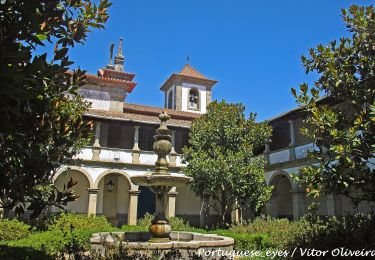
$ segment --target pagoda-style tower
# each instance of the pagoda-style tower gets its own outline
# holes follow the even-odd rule
[[[114,43],[111,44],[110,51],[110,56],[108,65],[105,68],[99,69],[97,75],[87,74],[86,79],[86,84],[80,89],[80,93],[88,100],[92,103],[92,108],[95,109],[106,110],[123,111],[123,103],[128,93],[131,93],[137,83],[133,82],[135,74],[125,72],[124,65],[125,58],[123,54],[123,40],[120,38],[118,49],[113,63],[113,55]]]

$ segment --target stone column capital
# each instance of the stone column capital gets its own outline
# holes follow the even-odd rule
[[[137,190],[129,190],[129,195],[134,196],[138,196],[139,195],[141,191]]]
[[[177,192],[172,191],[168,192],[168,197],[176,197],[178,194],[178,192]]]
[[[87,190],[89,194],[98,194],[99,190],[98,188],[88,188]]]

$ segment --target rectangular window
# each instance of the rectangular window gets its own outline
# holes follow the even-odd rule
[[[141,127],[139,130],[139,146],[140,150],[148,151],[152,151],[153,150],[152,146],[153,146],[154,141],[153,137],[155,133],[155,129],[143,128]]]

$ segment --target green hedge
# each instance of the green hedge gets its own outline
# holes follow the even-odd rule
[[[52,223],[48,225],[48,230],[58,230],[69,231],[73,226],[75,230],[82,230],[105,231],[114,229],[112,226],[104,216],[94,216],[92,215],[88,216],[85,214],[79,214],[65,213],[55,217],[52,221]]]
[[[375,234],[374,230],[375,224],[375,215],[354,214],[356,215],[341,217],[331,217],[328,219],[323,221],[318,218],[309,222],[305,231],[293,237],[293,239],[288,240],[288,243],[286,247],[287,250],[291,250],[296,247],[299,248],[313,248],[321,250],[331,250],[342,247],[342,248],[351,250],[374,249],[375,247]],[[306,257],[296,255],[294,259],[303,259]]]
[[[21,239],[27,237],[31,234],[31,226],[27,225],[22,222],[15,219],[11,220],[5,219],[4,220],[0,220],[0,241],[15,240]]]
[[[264,238],[262,241],[263,247],[272,248],[284,248],[294,240],[294,238],[298,237],[308,231],[310,227],[309,223],[306,219],[302,219],[298,221],[291,221],[287,219],[275,219],[270,217],[266,217],[262,216],[264,217],[259,217],[250,222],[246,222],[243,224],[232,226],[229,230],[236,234],[240,234],[244,233],[249,234],[256,234],[260,235]]]
[[[171,226],[172,230],[186,230],[191,228],[191,227],[188,222],[178,217],[172,217],[168,218],[170,226]],[[151,222],[154,217],[154,215],[147,213],[146,213],[143,218],[142,218],[137,221],[137,225],[142,227],[147,228],[150,226]]]
[[[284,219],[258,218],[250,222],[230,227],[228,230],[219,229],[209,230],[194,228],[177,218],[172,218],[171,223],[176,230],[204,233],[211,233],[234,238],[236,250],[259,250],[264,251],[268,249],[290,250],[296,247],[305,248],[330,249],[338,247],[357,248],[375,248],[375,234],[370,227],[375,226],[375,220],[374,216],[356,215],[340,218],[333,217],[323,221],[318,218],[302,219],[294,222]],[[119,229],[111,226],[109,222],[103,217],[88,217],[84,215],[64,214],[58,217],[48,226],[48,230],[43,232],[30,231],[30,227],[17,220],[8,220],[0,221],[0,233],[2,237],[0,244],[0,259],[49,259],[64,254],[75,255],[74,259],[80,259],[77,254],[90,250],[89,239],[94,232],[127,231],[147,231],[149,223],[150,215],[140,221],[144,226],[123,226]]]
[[[230,230],[213,230],[212,233],[214,233],[218,235],[230,237],[234,239],[235,243],[234,248],[237,250],[264,250],[264,249],[272,247],[272,243],[270,241],[269,235],[267,234],[251,233],[237,233]]]

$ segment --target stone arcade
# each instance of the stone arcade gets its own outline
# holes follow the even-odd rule
[[[59,188],[71,177],[79,181],[74,191],[81,197],[76,201],[68,204],[67,208],[72,212],[106,216],[114,225],[128,224],[132,225],[147,212],[155,213],[155,195],[145,187],[136,185],[131,181],[132,177],[150,173],[157,158],[152,149],[154,133],[160,122],[158,116],[164,109],[171,118],[168,122],[168,127],[171,131],[172,141],[171,152],[168,157],[171,175],[183,175],[183,166],[180,155],[182,148],[188,141],[188,135],[191,122],[205,112],[207,105],[211,102],[213,86],[218,82],[208,78],[199,72],[189,64],[185,65],[180,72],[172,74],[159,89],[164,92],[165,108],[126,103],[126,97],[137,85],[134,81],[135,74],[127,72],[124,66],[125,59],[122,50],[122,40],[120,40],[117,53],[112,63],[112,53],[109,63],[105,68],[99,69],[97,75],[87,75],[86,84],[79,89],[82,96],[93,104],[85,114],[86,117],[95,120],[95,137],[90,146],[84,148],[77,158],[77,164],[62,167],[55,176],[55,182]],[[305,190],[291,179],[290,174],[298,172],[298,168],[307,163],[306,155],[308,150],[314,149],[313,143],[298,132],[305,114],[298,109],[294,109],[269,120],[273,128],[272,142],[265,147],[263,154],[267,163],[265,174],[266,183],[275,187],[273,194],[264,211],[271,216],[298,219],[303,215],[312,199],[306,197]],[[167,217],[178,216],[187,219],[193,225],[204,226],[215,222],[218,216],[216,212],[202,204],[201,200],[186,186],[174,187],[167,193],[165,213]],[[319,215],[341,215],[354,210],[349,200],[339,196],[331,196],[320,199]],[[232,213],[232,221],[238,221],[248,214],[239,210]],[[369,205],[362,203],[358,208],[363,211],[371,209]]]

